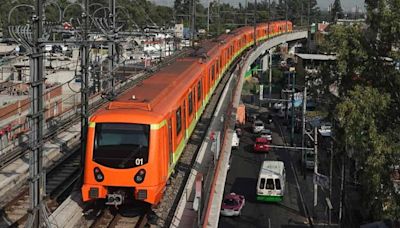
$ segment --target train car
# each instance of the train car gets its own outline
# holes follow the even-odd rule
[[[201,43],[201,49],[194,51],[192,56],[180,59],[169,65],[124,93],[105,107],[98,110],[90,117],[87,137],[83,184],[81,189],[83,201],[106,199],[106,205],[121,205],[128,199],[140,200],[153,204],[159,203],[166,187],[167,182],[195,126],[219,81],[234,59],[255,42],[253,37],[254,27],[243,27],[221,36],[213,41],[208,40]],[[268,24],[260,24],[256,29],[257,40],[261,40],[283,32],[280,28],[287,22],[272,22],[268,33]]]

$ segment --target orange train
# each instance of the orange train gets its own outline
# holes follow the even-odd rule
[[[151,204],[158,204],[166,187],[167,182],[195,126],[219,81],[234,59],[254,42],[254,27],[241,27],[228,34],[224,34],[212,41],[208,40],[201,43],[202,55],[183,58],[176,61],[122,94],[116,100],[109,103],[107,107],[101,108],[90,117],[87,140],[84,169],[84,181],[81,189],[83,201],[105,199],[108,205],[119,205],[128,199],[133,199],[147,202]],[[260,41],[285,32],[288,25],[288,31],[292,31],[292,22],[277,21],[270,24],[268,33],[268,24],[259,24],[256,29],[257,40]]]

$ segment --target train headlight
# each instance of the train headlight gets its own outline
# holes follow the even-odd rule
[[[94,170],[94,176],[96,181],[98,182],[102,182],[104,180],[104,176],[100,169],[101,168],[95,167]]]
[[[139,184],[143,182],[145,177],[146,171],[144,169],[140,169],[136,174],[134,177],[134,181]]]

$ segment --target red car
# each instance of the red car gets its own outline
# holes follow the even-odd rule
[[[234,193],[230,193],[224,197],[221,208],[221,212],[220,214],[224,216],[240,216],[242,208],[244,207],[245,203],[245,199],[243,195],[239,195]]]
[[[269,145],[269,140],[267,138],[263,137],[257,137],[254,146],[254,151],[257,152],[267,152],[271,149]]]

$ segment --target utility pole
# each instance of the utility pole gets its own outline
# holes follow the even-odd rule
[[[293,76],[292,83],[292,93],[291,104],[292,102],[291,111],[291,146],[294,146],[294,134],[295,116],[294,108],[295,98],[295,72],[292,72],[292,78]]]
[[[330,149],[330,176],[329,185],[330,183],[329,190],[329,199],[332,200],[332,186],[333,164],[333,155],[334,151],[333,144],[333,139],[331,139],[331,145],[330,143],[331,148]],[[328,217],[328,225],[331,225],[331,221],[332,209],[328,208],[329,212]],[[333,121],[332,122],[333,124]]]
[[[269,99],[273,98],[272,97],[272,51],[270,48],[269,53]],[[269,101],[269,108],[273,107],[272,106],[271,101]]]
[[[45,193],[45,184],[43,166],[42,162],[43,158],[43,121],[44,117],[43,112],[43,99],[44,77],[42,41],[44,12],[44,4],[43,0],[36,0],[35,14],[32,18],[33,26],[33,43],[32,52],[30,56],[30,86],[31,108],[30,121],[31,125],[30,140],[30,145],[29,149],[31,150],[29,164],[29,189],[30,203],[28,212],[29,216],[25,227],[41,227],[44,222],[46,226],[50,226],[44,204],[43,203],[43,197]]]
[[[115,38],[116,32],[115,34],[116,24],[116,17],[115,0],[109,0],[109,8],[110,14],[109,16],[111,24],[110,28],[111,30],[111,37],[109,38],[108,47],[108,53],[109,69],[108,69],[111,82],[111,97],[115,97],[115,83],[114,70],[115,50]]]
[[[88,27],[89,11],[89,7],[88,0],[84,0],[84,12],[82,13],[83,21],[82,41],[81,50],[81,63],[80,61],[81,67],[81,160],[82,174],[83,172],[84,162],[85,158],[86,142],[88,122],[88,118],[89,112],[88,114],[89,98],[89,84],[88,67],[89,63],[88,42]]]
[[[196,14],[195,16],[196,12],[196,5],[195,1],[197,0],[192,0],[191,3],[192,3],[191,16],[191,37],[192,47],[194,47],[195,39],[195,26]]]
[[[345,193],[345,163],[346,159],[345,157],[346,155],[342,155],[341,175],[341,180],[340,193],[340,197],[339,214],[339,224],[343,224],[344,211],[344,207]],[[347,142],[345,142],[345,154],[347,153]]]
[[[314,159],[315,157],[314,164],[314,175],[317,175],[318,171],[318,137],[317,133],[318,133],[316,126],[314,129],[314,150],[315,154]],[[317,205],[318,189],[318,188],[316,180],[314,183],[314,209]]]
[[[303,102],[302,121],[302,134],[301,141],[302,139],[301,145],[303,149],[302,150],[302,163],[304,179],[306,178],[306,154],[304,150],[305,144],[305,127],[306,119],[305,121],[306,113],[307,94],[307,78],[306,76],[306,80],[303,93]]]

